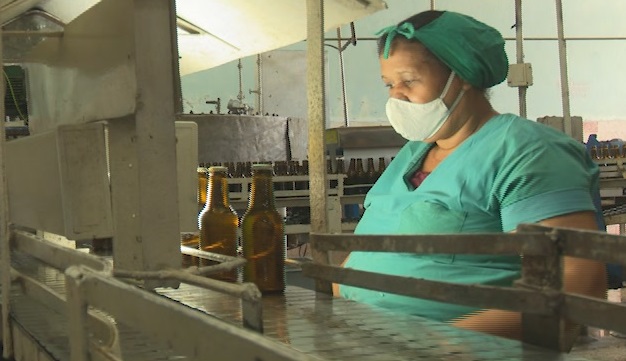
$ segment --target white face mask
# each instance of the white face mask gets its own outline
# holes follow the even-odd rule
[[[449,110],[443,101],[456,73],[452,71],[440,96],[432,101],[422,104],[414,103],[394,98],[389,98],[386,106],[386,114],[394,130],[406,139],[413,141],[422,141],[431,137],[440,130],[450,114],[458,104],[464,93],[462,89]]]

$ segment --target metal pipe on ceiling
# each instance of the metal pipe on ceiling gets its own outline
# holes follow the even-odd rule
[[[6,30],[2,32],[2,37],[62,37],[65,33],[62,31],[44,31],[22,30]]]

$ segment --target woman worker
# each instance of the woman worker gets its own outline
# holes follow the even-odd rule
[[[382,79],[389,91],[386,113],[394,129],[408,140],[367,195],[364,214],[355,231],[359,234],[413,234],[511,232],[521,223],[537,223],[549,226],[598,229],[592,194],[598,189],[598,170],[581,144],[557,130],[511,114],[500,114],[493,109],[486,95],[486,90],[506,79],[508,65],[503,39],[498,31],[468,16],[448,11],[425,11],[383,30],[378,44]],[[458,283],[509,286],[520,277],[520,256],[424,255],[400,253],[352,252],[344,264],[348,268],[387,274]],[[507,337],[520,338],[520,313],[497,310],[482,310],[340,285],[334,290],[346,298],[453,324],[457,326]],[[564,286],[566,291],[603,298],[606,290],[604,264],[582,259],[566,258],[564,262]]]

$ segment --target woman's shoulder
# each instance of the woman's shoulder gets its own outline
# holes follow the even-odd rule
[[[472,151],[477,151],[483,161],[498,165],[512,164],[527,159],[535,159],[540,158],[548,162],[569,159],[576,162],[586,162],[587,155],[583,144],[559,130],[540,123],[511,114],[500,114],[493,118],[483,127],[485,131],[473,143]]]
[[[489,130],[486,135],[489,138],[498,143],[523,146],[540,147],[555,143],[564,144],[575,144],[579,143],[574,139],[562,132],[549,126],[513,114],[507,113],[498,115],[488,122],[489,126]]]

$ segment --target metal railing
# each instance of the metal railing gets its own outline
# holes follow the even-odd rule
[[[524,342],[563,351],[569,351],[575,341],[566,334],[563,326],[566,319],[581,324],[626,333],[626,305],[569,293],[562,291],[562,257],[567,256],[590,259],[607,263],[626,264],[626,237],[607,234],[602,232],[548,227],[537,225],[520,225],[515,233],[423,235],[362,235],[310,234],[311,247],[316,251],[313,262],[302,264],[304,275],[314,278],[319,291],[329,290],[331,282],[407,296],[487,309],[491,308],[522,312],[522,336]],[[356,251],[437,254],[473,254],[522,255],[522,278],[511,287],[501,287],[471,284],[462,284],[380,274],[329,265],[328,258],[331,251]]]
[[[170,346],[177,352],[191,360],[204,360],[208,358],[227,361],[250,360],[310,361],[318,359],[295,351],[288,346],[270,340],[255,332],[248,331],[154,294],[149,293],[83,266],[72,266],[66,272],[66,286],[68,290],[68,306],[70,310],[69,330],[73,337],[70,343],[72,361],[80,361],[89,360],[91,355],[88,334],[86,327],[86,310],[91,306],[101,309],[137,329],[151,338]]]
[[[234,352],[223,360],[255,359],[249,355],[264,355],[273,360],[312,360],[262,337],[263,327],[261,293],[253,283],[235,284],[202,277],[209,274],[227,271],[242,266],[246,261],[242,258],[225,256],[193,249],[188,247],[180,247],[183,254],[219,262],[215,265],[156,271],[131,271],[115,269],[109,260],[50,242],[32,233],[14,228],[11,232],[10,249],[27,255],[61,272],[66,272],[65,295],[55,291],[39,280],[33,278],[8,265],[2,269],[11,273],[11,283],[20,283],[22,293],[42,302],[56,312],[67,317],[70,327],[70,344],[72,359],[87,360],[88,350],[97,350],[99,355],[111,360],[119,359],[119,347],[115,324],[86,306],[93,306],[104,310],[152,336],[153,326],[151,318],[168,319],[172,322],[158,331],[157,338],[165,337],[168,345],[192,359],[202,359],[201,355],[214,354],[216,349],[224,349],[220,341],[235,342],[236,338],[250,341],[251,349]],[[121,279],[133,279],[137,280],[158,279],[174,280],[226,294],[241,299],[242,324],[248,331],[232,325],[163,297],[148,292],[125,282]],[[188,337],[190,329],[196,330],[204,326],[203,332],[215,331],[215,343],[196,337]],[[90,339],[87,329],[91,331],[97,343]],[[178,332],[179,336],[172,338],[171,332]]]

